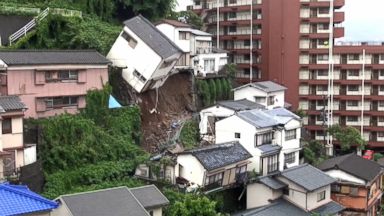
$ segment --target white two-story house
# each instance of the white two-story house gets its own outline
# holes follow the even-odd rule
[[[239,112],[229,117],[216,122],[215,130],[216,134],[216,143],[226,142],[236,140],[248,150],[252,155],[251,163],[248,167],[248,171],[254,171],[262,175],[266,175],[274,173],[299,164],[300,139],[301,135],[301,118],[284,108],[277,108],[272,110],[251,110]]]
[[[201,31],[193,28],[189,25],[185,23],[174,20],[169,20],[165,19],[157,23],[157,28],[176,44],[177,44],[184,53],[175,66],[180,70],[184,70],[193,69],[196,75],[206,76],[208,74],[217,74],[220,69],[227,64],[227,52],[223,50],[219,50],[212,47],[212,35],[206,32]]]
[[[173,69],[183,52],[180,48],[145,18],[140,15],[129,20],[125,21],[123,30],[118,37],[112,47],[107,56],[114,66],[122,69],[122,76],[136,91],[140,93],[150,89],[155,89],[163,85],[166,80],[172,74]]]
[[[315,215],[324,216],[340,215],[345,208],[331,199],[331,184],[337,180],[324,173],[320,170],[308,164],[304,164],[283,171],[275,176],[265,176],[251,180],[247,187],[247,208],[246,215],[242,212],[233,215],[236,216],[245,215],[250,216],[311,216]]]
[[[271,81],[265,81],[261,82],[250,83],[233,89],[234,93],[234,100],[238,100],[245,99],[264,105],[267,109],[271,109],[279,107],[289,108],[289,104],[285,102],[285,92],[287,88]]]

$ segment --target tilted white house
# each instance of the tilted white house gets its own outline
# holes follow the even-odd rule
[[[227,64],[227,52],[223,50],[219,50],[212,47],[212,35],[206,32],[201,31],[193,28],[189,25],[185,23],[174,20],[169,20],[165,19],[156,24],[157,28],[176,44],[177,44],[184,53],[175,67],[181,70],[189,69],[193,69],[196,75],[206,76],[206,74],[218,73],[221,68]]]
[[[289,104],[285,103],[285,91],[287,88],[271,81],[265,81],[261,82],[250,83],[237,88],[233,89],[234,93],[234,100],[247,99],[254,102],[261,104],[265,106],[269,109],[272,109],[278,107],[284,107],[288,108]]]
[[[283,171],[279,174],[272,176],[266,176],[251,180],[247,187],[247,214],[243,215],[256,216],[298,216],[327,215],[340,215],[345,208],[331,199],[331,184],[337,180],[324,173],[320,170],[308,164],[304,164]],[[239,216],[244,214],[241,212],[233,216]]]
[[[232,116],[216,122],[216,143],[226,142],[236,140],[248,150],[254,157],[250,159],[252,162],[248,167],[249,172],[253,170],[261,175],[266,175],[274,173],[299,164],[300,139],[301,135],[301,118],[284,108],[277,108],[272,110],[252,110],[239,112]]]
[[[155,26],[142,16],[140,15],[129,20],[125,21],[123,30],[116,40],[108,54],[107,57],[113,64],[116,67],[122,68],[122,77],[139,93],[150,89],[154,89],[162,86],[167,79],[172,74],[172,70],[183,53],[183,51],[166,36],[158,30]]]
[[[200,111],[200,122],[199,124],[200,134],[204,139],[209,141],[214,139],[215,135],[215,122],[227,117],[231,116],[238,112],[246,110],[261,109],[265,109],[265,106],[259,104],[245,99],[235,101],[220,101],[216,103],[216,105],[206,108]]]

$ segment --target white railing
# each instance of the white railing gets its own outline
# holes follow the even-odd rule
[[[54,8],[49,11],[53,14],[57,14],[62,16],[73,17],[82,17],[82,13],[81,11],[73,10],[64,9],[58,8]]]
[[[13,42],[26,35],[26,33],[36,26],[38,22],[39,22],[45,18],[48,14],[49,12],[49,8],[48,8],[43,11],[36,17],[20,29],[10,36],[9,37],[9,45],[12,45]]]

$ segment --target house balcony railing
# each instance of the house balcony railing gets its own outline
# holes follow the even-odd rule
[[[269,164],[267,166],[267,174],[271,174],[279,171],[279,162],[275,163]]]
[[[220,182],[215,182],[204,186],[203,189],[204,191],[208,191],[213,190],[219,188],[223,187],[222,186],[222,181],[218,181]]]
[[[249,172],[243,172],[245,173],[240,173],[236,174],[235,179],[237,184],[241,185],[247,183],[249,174],[247,173]]]

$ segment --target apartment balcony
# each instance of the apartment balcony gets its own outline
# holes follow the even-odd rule
[[[207,4],[203,4],[202,9],[215,10],[219,7],[220,13],[223,12],[243,11],[249,11],[251,7],[251,3],[254,10],[255,9],[260,9],[262,5],[262,0],[236,0],[234,1],[220,1],[218,5],[217,6],[217,1],[207,2],[205,3]]]
[[[300,0],[301,4],[307,6],[314,8],[317,7],[329,7],[330,5],[330,0]],[[345,4],[345,0],[334,0],[334,8],[337,9],[338,9],[344,6]]]
[[[337,11],[339,12],[335,12],[334,15],[334,23],[341,23],[345,21],[345,12],[341,11]]]

